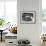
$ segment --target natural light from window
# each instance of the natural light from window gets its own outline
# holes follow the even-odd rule
[[[46,31],[46,0],[42,0],[42,32],[45,33]]]
[[[46,0],[42,0],[42,9],[46,9]]]
[[[11,0],[13,1],[9,0],[11,1],[7,0],[5,1],[0,1],[0,18],[4,18],[7,24],[7,22],[9,22],[13,24],[16,24],[17,26],[17,0],[13,0],[15,1]]]
[[[6,1],[6,6],[5,4],[6,8],[6,15],[7,21],[8,21],[14,24],[14,23],[17,24],[17,1]]]

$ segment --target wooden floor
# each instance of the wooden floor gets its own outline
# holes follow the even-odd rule
[[[5,46],[5,41],[3,41],[1,42],[0,40],[0,46]],[[43,44],[39,46],[46,46],[46,43]],[[34,45],[32,46],[36,46],[38,45]]]
[[[0,46],[5,46],[5,42],[3,41],[2,43],[0,40]]]

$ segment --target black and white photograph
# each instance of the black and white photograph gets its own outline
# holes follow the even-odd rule
[[[34,24],[36,21],[36,12],[34,11],[21,11],[20,14],[20,23],[23,24]]]

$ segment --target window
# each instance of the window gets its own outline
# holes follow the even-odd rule
[[[12,24],[16,24],[17,26],[17,0],[6,0],[4,1],[0,1],[0,17],[3,17],[4,18],[6,22],[11,22]]]
[[[42,19],[45,23],[46,21],[46,0],[42,0]]]
[[[0,0],[0,17],[4,16],[4,2],[1,2]]]
[[[42,0],[42,30],[45,34],[46,30],[46,0]]]

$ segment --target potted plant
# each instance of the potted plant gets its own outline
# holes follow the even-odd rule
[[[3,26],[5,21],[4,20],[3,18],[0,18],[0,27],[2,27]]]

